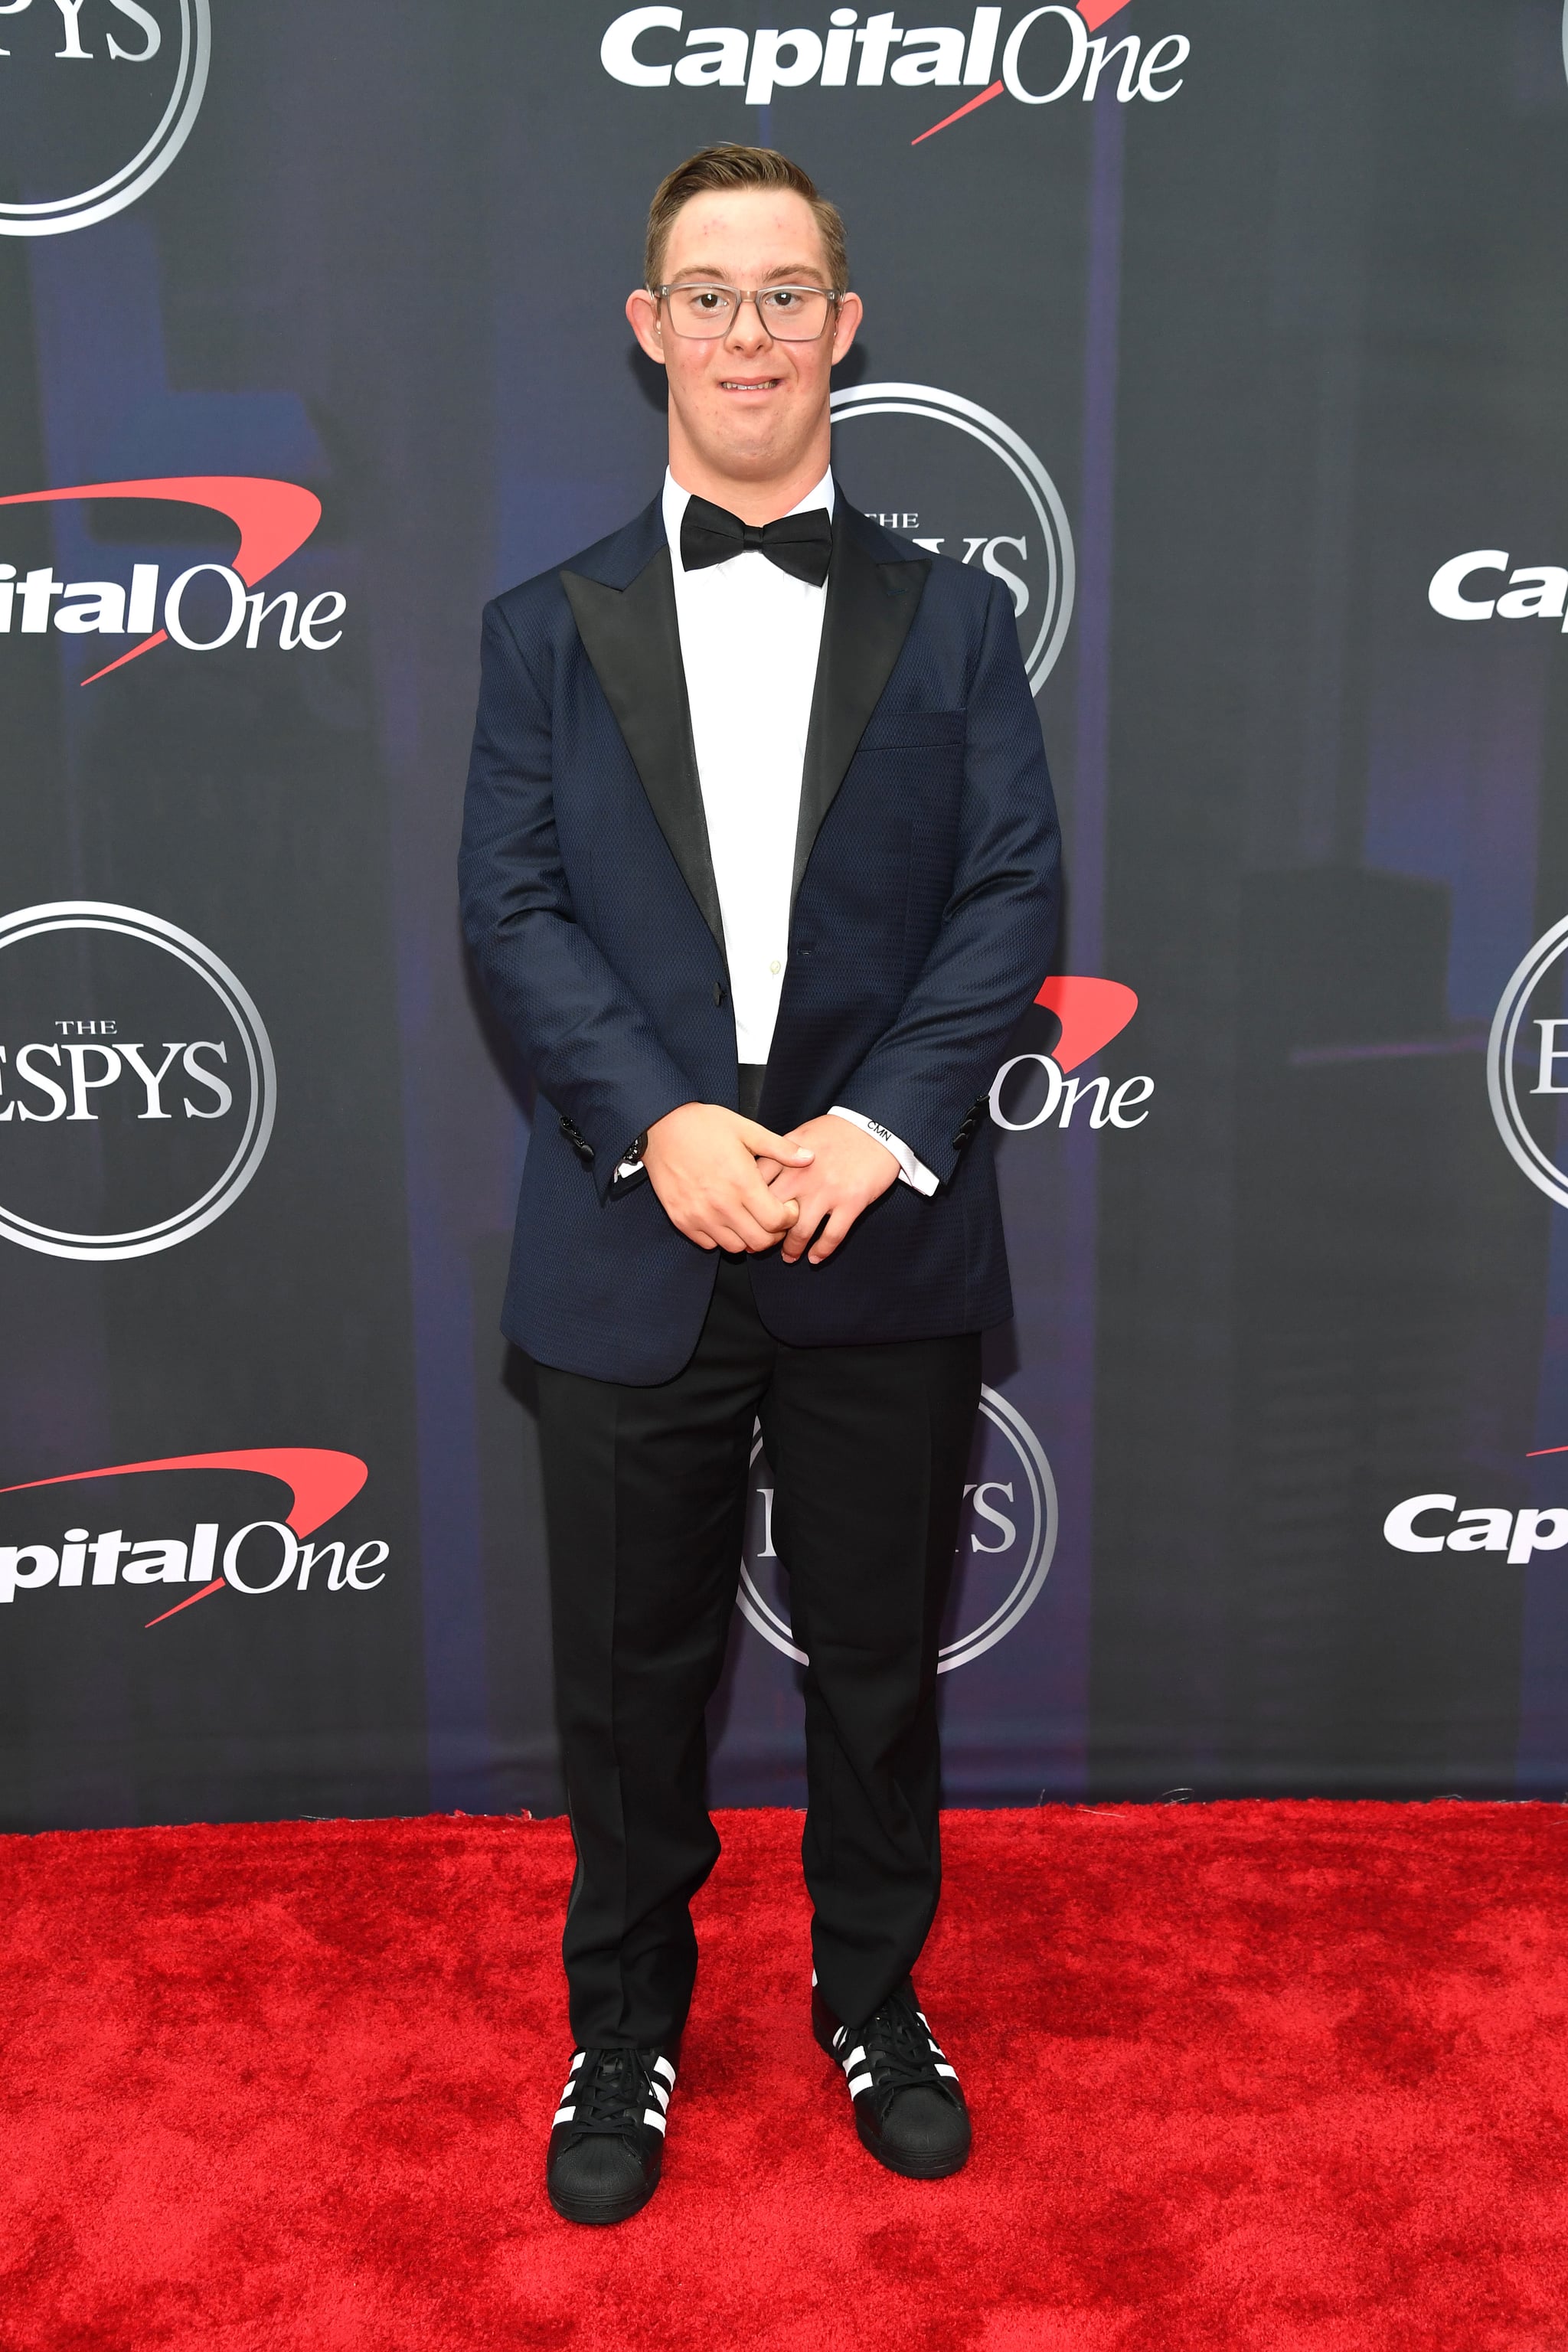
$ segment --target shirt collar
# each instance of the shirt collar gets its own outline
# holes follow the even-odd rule
[[[686,507],[692,494],[678,484],[667,467],[662,496],[663,520],[674,570],[679,576],[685,576],[679,551],[680,528]],[[794,514],[806,511],[824,506],[831,518],[835,508],[835,487],[831,466],[816,485],[789,511]]]

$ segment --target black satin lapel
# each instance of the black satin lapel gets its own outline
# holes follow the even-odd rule
[[[792,906],[819,831],[867,725],[886,688],[913,620],[931,564],[926,560],[879,563],[856,538],[841,499],[836,509],[834,544],[815,693],[804,770],[792,887]]]
[[[585,651],[626,744],[653,812],[696,903],[722,951],[722,925],[690,727],[668,549],[662,546],[632,583],[623,590],[564,571],[560,575]]]

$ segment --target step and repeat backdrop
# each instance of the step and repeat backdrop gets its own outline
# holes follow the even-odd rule
[[[842,205],[868,324],[836,391],[836,457],[846,493],[892,528],[1007,583],[1059,788],[1069,847],[1066,933],[991,1093],[1018,1315],[992,1337],[942,1665],[950,1799],[1568,1792],[1568,73],[1560,0],[1169,0],[953,6],[946,25],[805,0],[633,6],[601,0],[0,0],[0,1822],[5,1828],[458,1809],[558,1811],[532,1375],[496,1324],[532,1094],[464,967],[453,875],[483,600],[627,520],[661,478],[663,390],[623,322],[652,186],[687,152],[719,138],[783,146]],[[718,1801],[802,1802],[799,1671],[761,1452],[730,1665],[711,1724]]]

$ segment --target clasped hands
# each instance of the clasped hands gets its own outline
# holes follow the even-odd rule
[[[782,1258],[792,1265],[804,1255],[815,1265],[831,1256],[864,1210],[898,1179],[898,1162],[881,1143],[850,1122],[829,1114],[809,1120],[783,1137],[722,1106],[692,1101],[670,1112],[648,1129],[642,1161],[663,1209],[679,1231],[704,1249],[762,1253],[783,1242]]]

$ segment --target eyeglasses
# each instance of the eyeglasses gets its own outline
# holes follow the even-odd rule
[[[774,286],[752,291],[719,284],[685,283],[649,289],[666,306],[671,329],[681,339],[718,340],[731,331],[745,301],[752,301],[763,333],[773,339],[790,341],[815,341],[820,336],[843,296],[811,286]]]

